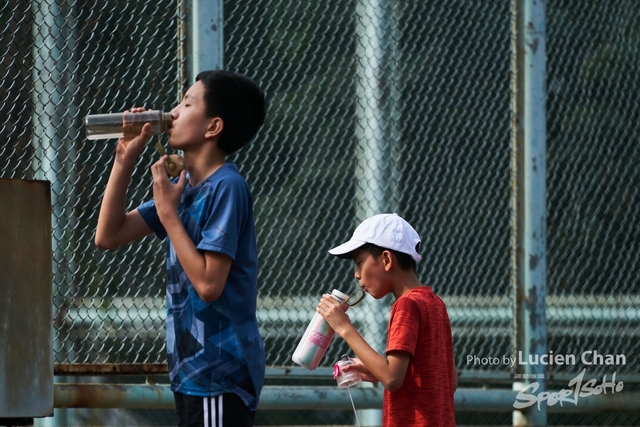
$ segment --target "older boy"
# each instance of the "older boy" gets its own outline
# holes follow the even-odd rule
[[[183,151],[187,167],[173,184],[167,177],[163,157],[151,167],[153,179],[153,199],[129,212],[125,211],[126,191],[136,159],[151,136],[149,123],[144,126],[139,136],[119,139],[113,166],[103,198],[94,242],[102,249],[113,249],[153,233],[162,239],[167,238],[167,318],[166,322],[169,376],[177,407],[180,426],[252,426],[264,380],[265,356],[256,318],[257,278],[257,250],[252,197],[247,184],[234,164],[225,162],[225,158],[248,143],[263,124],[265,116],[264,94],[254,82],[240,74],[220,70],[201,72],[180,103],[172,111],[172,127],[168,130],[170,147]],[[133,112],[145,111],[137,107]]]
[[[366,381],[381,382],[384,387],[383,408],[383,427],[434,426],[455,426],[453,395],[457,385],[450,324],[445,305],[432,291],[430,287],[422,285],[416,275],[416,264],[421,258],[419,252],[421,243],[418,234],[404,219],[395,214],[383,214],[368,218],[357,227],[349,241],[329,251],[333,255],[344,258],[351,258],[355,264],[355,277],[362,289],[378,300],[391,292],[396,299],[391,309],[388,331],[386,357],[377,353],[352,326],[348,316],[333,298],[324,295],[316,309],[349,345],[356,355],[355,364],[346,366],[344,370],[357,369]]]

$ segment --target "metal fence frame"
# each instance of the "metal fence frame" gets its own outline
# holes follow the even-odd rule
[[[454,330],[469,317],[490,319],[492,327],[509,329],[514,354],[522,353],[524,357],[545,355],[548,351],[548,321],[561,328],[563,320],[583,316],[597,322],[607,321],[616,322],[620,317],[638,321],[638,308],[632,304],[629,311],[614,313],[606,310],[585,312],[574,307],[582,301],[565,298],[550,298],[546,291],[547,264],[546,237],[547,208],[546,183],[546,30],[545,3],[532,0],[512,0],[512,7],[512,154],[512,294],[497,301],[494,297],[485,305],[478,301],[469,309],[463,297],[445,297]],[[513,411],[517,393],[535,380],[541,385],[536,394],[558,390],[551,385],[566,384],[572,377],[559,371],[549,375],[544,365],[518,365],[510,372],[459,370],[459,380],[466,385],[455,392],[456,411],[514,412],[514,425],[547,425],[547,413],[572,412],[636,411],[640,392],[593,396],[579,401],[576,405],[531,407],[521,411]],[[57,364],[54,371],[60,381],[54,385],[54,408],[173,408],[173,397],[168,385],[154,383],[158,377],[166,373],[166,364]],[[177,90],[178,99],[186,81],[192,81],[197,70],[219,68],[223,66],[222,1],[187,0],[178,2],[179,15],[187,18],[179,24],[180,80]],[[370,125],[359,127],[368,131],[356,137],[360,143],[360,175],[356,178],[374,193],[371,182],[382,190],[393,171],[384,160],[395,155],[386,151],[384,131],[394,132],[393,125],[377,121],[380,116],[375,83],[385,77],[377,74],[377,56],[363,50],[357,52],[361,64],[357,78],[367,87],[356,114],[357,119]],[[308,409],[327,410],[352,408],[341,392],[334,387],[316,386],[267,386],[262,391],[260,410]],[[270,366],[267,370],[267,379],[305,379],[331,378],[329,368],[321,368],[311,373],[300,368]],[[383,392],[378,386],[351,390],[355,405],[360,409],[374,409],[371,420],[379,416]],[[373,195],[361,190],[357,205],[362,208],[355,216],[360,220],[374,213],[395,209],[393,197],[380,201]],[[370,9],[357,32],[363,39],[372,34],[382,37],[377,29],[383,24],[373,19],[382,15],[376,11],[381,2],[364,1],[357,4],[362,8]],[[149,384],[97,384],[73,382],[86,376],[106,376],[111,375],[146,377]],[[290,308],[262,308],[258,319],[289,319]],[[51,153],[42,155],[43,161],[58,161],[56,154],[63,142],[55,135],[49,135]],[[44,38],[37,43],[49,46],[50,56],[39,56],[40,60],[52,62],[56,59],[57,40]],[[386,326],[386,318],[355,319],[366,324],[375,320],[377,327],[368,339],[373,340]],[[36,120],[34,133],[41,138],[54,127]],[[622,375],[617,380],[640,385],[640,375]],[[65,194],[55,176],[42,176],[53,183],[55,195]],[[50,101],[37,99],[36,112],[41,112],[52,105]],[[43,9],[36,13],[36,25],[52,15]],[[384,342],[372,342],[379,351],[384,351]],[[484,388],[486,384],[502,384],[505,388]],[[65,256],[63,251],[53,247],[54,256]],[[62,97],[69,93],[58,94],[54,87],[47,93]],[[376,46],[384,45],[385,40],[373,40]],[[36,84],[53,84],[36,79]],[[44,2],[35,2],[45,8],[49,6]],[[311,298],[304,306],[313,307]],[[216,49],[200,49],[206,45]],[[58,350],[64,343],[56,342]]]

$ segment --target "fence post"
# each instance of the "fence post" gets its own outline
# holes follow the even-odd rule
[[[358,223],[373,215],[398,211],[397,192],[393,185],[398,181],[396,166],[398,155],[396,144],[400,137],[399,125],[400,101],[395,70],[399,53],[395,46],[396,38],[396,22],[390,14],[397,9],[386,0],[359,0],[356,7],[356,124],[355,133],[357,141],[356,152],[357,163],[355,173],[357,182],[355,212]],[[368,309],[368,317],[364,324],[363,334],[367,342],[379,353],[384,355],[386,348],[386,333],[390,306],[388,298],[381,300],[368,299],[362,309]],[[363,426],[379,426],[382,422],[382,410],[368,409],[359,412],[359,420]]]
[[[194,83],[198,73],[205,70],[222,69],[223,65],[224,42],[223,33],[223,0],[186,0],[187,4],[187,27],[186,34],[188,47],[186,61],[187,73],[188,83],[187,87]]]
[[[513,356],[518,358],[513,372],[522,378],[513,383],[516,391],[529,384],[538,383],[537,391],[528,390],[528,394],[538,394],[546,390],[545,365],[540,363],[540,356],[547,352],[547,334],[545,308],[546,286],[546,155],[545,66],[545,2],[537,0],[513,0],[512,5],[512,142],[513,276],[515,314],[514,321]],[[547,409],[544,403],[538,411],[537,404],[513,412],[513,426],[541,426],[547,424]]]
[[[76,128],[74,123],[78,110],[73,99],[76,93],[75,73],[77,69],[73,54],[76,50],[74,31],[77,27],[73,11],[75,1],[48,0],[33,0],[30,5],[33,13],[32,36],[33,40],[32,101],[33,105],[32,120],[33,132],[32,145],[35,152],[31,168],[36,179],[49,181],[51,185],[54,318],[54,361],[60,353],[72,362],[75,358],[74,348],[71,342],[60,337],[59,331],[63,322],[65,301],[73,291],[73,275],[76,268],[73,249],[75,245],[73,233],[77,221],[74,214],[75,198],[75,140],[78,134],[67,130]],[[64,425],[68,423],[66,410],[56,411],[53,418],[37,419],[38,425]],[[60,377],[55,382],[66,382],[68,378]]]

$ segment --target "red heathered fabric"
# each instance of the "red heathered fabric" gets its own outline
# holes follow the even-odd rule
[[[427,286],[412,289],[393,304],[389,323],[387,353],[398,350],[407,352],[412,355],[403,384],[396,392],[384,390],[383,411],[383,427],[455,426],[453,390],[453,349],[450,323],[444,302]]]

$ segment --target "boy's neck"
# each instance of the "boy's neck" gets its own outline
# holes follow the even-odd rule
[[[218,169],[225,164],[226,155],[222,151],[217,148],[216,144],[204,144],[199,146],[197,150],[192,150],[184,151],[184,156],[186,163],[186,167],[189,174],[189,182],[192,187],[197,185],[210,176]]]
[[[408,271],[404,271],[400,270],[396,275],[394,282],[394,286],[393,293],[396,300],[410,291],[415,288],[423,286],[413,270]]]

